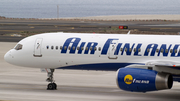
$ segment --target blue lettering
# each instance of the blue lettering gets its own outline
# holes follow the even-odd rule
[[[141,49],[142,44],[138,44],[136,48],[136,51],[134,53],[135,56],[142,56],[138,53],[140,52],[139,49]]]
[[[146,49],[144,55],[144,56],[148,56],[149,53],[151,48],[152,48],[152,50],[150,56],[154,56],[157,48],[158,46],[158,44],[149,44]]]
[[[115,53],[114,51],[114,55],[118,55],[119,53],[119,51],[122,45],[122,43],[119,43],[116,48]]]
[[[81,54],[82,52],[82,48],[84,47],[85,43],[86,42],[82,42],[79,49],[78,54]]]
[[[95,50],[93,49],[99,44],[95,42],[89,42],[86,47],[87,49],[86,48],[84,54],[88,54],[90,47],[91,49],[92,47],[91,52],[90,54],[94,54]],[[92,46],[92,44],[93,44],[93,45]]]
[[[179,57],[180,56],[179,52],[177,56],[174,55],[177,53],[177,50],[180,45],[178,44],[176,44],[173,49],[173,52],[171,54],[172,57]],[[175,53],[175,51],[176,51],[176,52]]]
[[[70,51],[71,55],[73,53],[75,53],[77,46],[81,39],[79,38],[68,38],[65,42],[62,49],[61,53],[66,53],[70,43],[72,43],[72,46]],[[71,40],[76,39],[73,41]],[[73,49],[74,46],[75,49]],[[65,47],[66,47],[66,48],[65,49]]]
[[[159,51],[157,56],[159,56],[162,50],[163,50],[163,56],[166,56],[167,57],[170,49],[172,45],[170,44],[169,48],[167,50],[166,45],[167,44],[162,44]]]
[[[123,48],[123,50],[121,54],[122,56],[125,50],[126,51],[126,55],[131,55],[132,51],[133,48],[135,44],[132,45],[131,50],[130,52],[130,44],[128,43],[126,43]]]
[[[106,55],[110,45],[113,40],[119,40],[117,39],[108,39],[104,45],[101,53],[102,55]]]

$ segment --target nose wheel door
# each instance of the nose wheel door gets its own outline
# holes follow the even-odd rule
[[[41,47],[42,45],[42,40],[44,39],[40,38],[38,39],[36,39],[34,47],[34,55],[33,53],[34,57],[42,57]]]

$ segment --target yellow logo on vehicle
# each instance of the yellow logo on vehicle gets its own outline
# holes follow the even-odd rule
[[[133,77],[132,76],[128,74],[128,76],[127,74],[124,78],[124,82],[127,84],[131,84],[133,81]]]

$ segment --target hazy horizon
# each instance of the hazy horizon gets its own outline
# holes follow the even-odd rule
[[[77,1],[69,0],[65,0],[67,1],[61,0],[38,0],[40,1],[34,0],[27,0],[29,1],[23,0],[0,0],[0,16],[10,17],[31,18],[56,18],[57,16],[57,5],[59,5],[59,17],[77,17],[96,16],[117,15],[137,15],[158,14],[180,14],[180,5],[179,7],[180,1],[178,0],[147,0],[137,0],[139,1],[131,0],[112,0],[114,1],[106,0],[75,0]]]

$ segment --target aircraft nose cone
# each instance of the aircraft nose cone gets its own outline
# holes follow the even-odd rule
[[[8,51],[4,56],[4,60],[9,63],[11,62],[12,58],[11,51]]]

